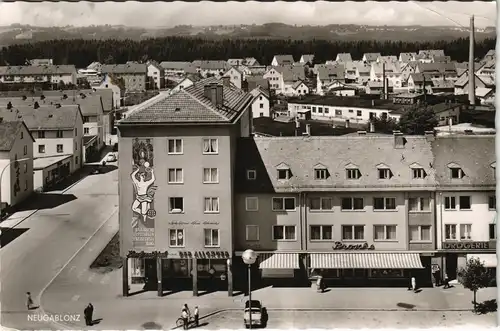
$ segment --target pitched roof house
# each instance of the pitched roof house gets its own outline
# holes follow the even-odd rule
[[[275,55],[271,63],[272,66],[278,66],[293,65],[295,61],[294,60],[292,55]]]
[[[340,62],[351,62],[353,61],[350,53],[338,53],[335,61]]]

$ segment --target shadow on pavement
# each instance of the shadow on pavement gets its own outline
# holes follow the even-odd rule
[[[28,230],[27,228],[0,228],[2,232],[0,236],[0,248],[2,248],[14,240]]]
[[[77,199],[76,195],[70,194],[43,193],[35,193],[28,203],[24,206],[18,209],[17,211],[34,210],[47,209],[51,209],[72,201]]]
[[[105,164],[107,165],[92,165],[93,169],[91,173],[91,175],[107,174],[106,173],[116,170],[118,167],[114,165]]]
[[[141,325],[141,327],[145,330],[162,330],[162,326],[155,322],[147,322]]]
[[[413,309],[417,306],[416,305],[405,303],[397,303],[397,306],[401,308],[409,309]]]
[[[490,299],[492,300],[487,300],[481,303],[478,303],[476,308],[476,312],[479,314],[485,314],[495,312],[497,311],[497,300],[495,299]]]
[[[45,192],[57,191],[61,191],[66,189],[77,182],[83,179],[91,173],[92,167],[91,167],[84,165],[83,167],[76,171],[68,177],[64,179],[58,183],[44,189]]]
[[[96,319],[91,321],[91,326],[99,324],[103,319],[101,318]]]

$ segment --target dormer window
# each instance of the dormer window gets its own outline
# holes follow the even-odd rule
[[[361,177],[361,173],[357,165],[351,163],[347,165],[346,164],[345,170],[346,168],[346,177],[347,179],[351,179],[353,180],[358,179]]]
[[[387,165],[383,164],[379,164],[377,167],[378,174],[378,178],[381,179],[388,179],[392,178],[393,175],[390,169]]]
[[[327,168],[324,165],[320,164],[316,164],[318,165],[314,166],[314,178],[317,180],[324,180],[328,178],[329,176]]]
[[[450,177],[453,179],[460,179],[464,177],[465,175],[464,171],[463,170],[460,166],[460,165],[454,163],[450,163],[448,166],[450,173]]]
[[[278,180],[287,180],[291,178],[291,174],[290,167],[286,164],[285,163],[281,163],[275,168],[277,168],[277,172]]]
[[[255,180],[256,178],[256,170],[247,170],[247,180]]]
[[[413,179],[422,179],[426,177],[427,175],[424,169],[421,165],[417,163],[412,163],[414,164],[410,165],[412,176]]]

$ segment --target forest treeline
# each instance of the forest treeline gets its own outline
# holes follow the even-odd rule
[[[328,60],[334,60],[338,53],[351,53],[354,60],[360,59],[365,52],[379,52],[385,55],[398,55],[402,52],[417,52],[422,49],[443,49],[446,55],[451,56],[452,60],[461,62],[468,60],[469,42],[468,38],[425,42],[381,41],[374,40],[358,41],[297,40],[257,39],[228,39],[218,40],[187,37],[167,37],[139,41],[110,39],[104,40],[86,40],[82,39],[64,40],[54,40],[14,45],[3,47],[0,53],[0,65],[24,65],[27,59],[42,58],[52,58],[55,64],[73,64],[78,68],[83,68],[95,60],[104,63],[124,63],[128,61],[144,61],[148,59],[160,61],[226,60],[230,58],[255,57],[261,64],[270,64],[274,55],[281,54],[292,54],[297,62],[302,54],[315,54],[315,63],[323,63]],[[481,58],[491,49],[495,49],[496,39],[484,39],[476,43],[475,52],[476,58]]]

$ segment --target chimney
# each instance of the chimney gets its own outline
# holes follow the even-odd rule
[[[222,100],[223,94],[222,95],[223,90],[223,86],[218,84],[219,83],[211,83],[209,84],[204,86],[204,96],[209,99],[214,107],[218,107],[217,106],[222,104]]]
[[[230,81],[230,77],[223,76],[221,79],[223,84],[223,86],[230,87],[231,82]]]
[[[361,136],[366,136],[367,132],[365,131],[357,131],[358,135]]]
[[[430,142],[434,141],[435,139],[435,132],[433,131],[425,131],[424,135],[427,141]]]
[[[383,95],[382,99],[387,99],[387,87],[385,67],[385,61],[382,65],[382,71],[383,89]]]
[[[369,129],[370,133],[374,133],[375,131],[375,127],[373,121],[371,121],[369,125]]]
[[[384,99],[386,99],[387,100],[389,96],[389,79],[387,78],[385,78],[384,85]]]
[[[470,23],[470,35],[469,58],[469,69],[468,67],[469,75],[469,104],[472,106],[476,105],[475,104],[475,79],[474,56],[474,47],[475,43],[474,36],[474,16],[471,16]]]
[[[406,144],[406,140],[404,137],[402,132],[400,131],[393,131],[394,139],[394,148],[399,149],[404,148],[405,144]]]

